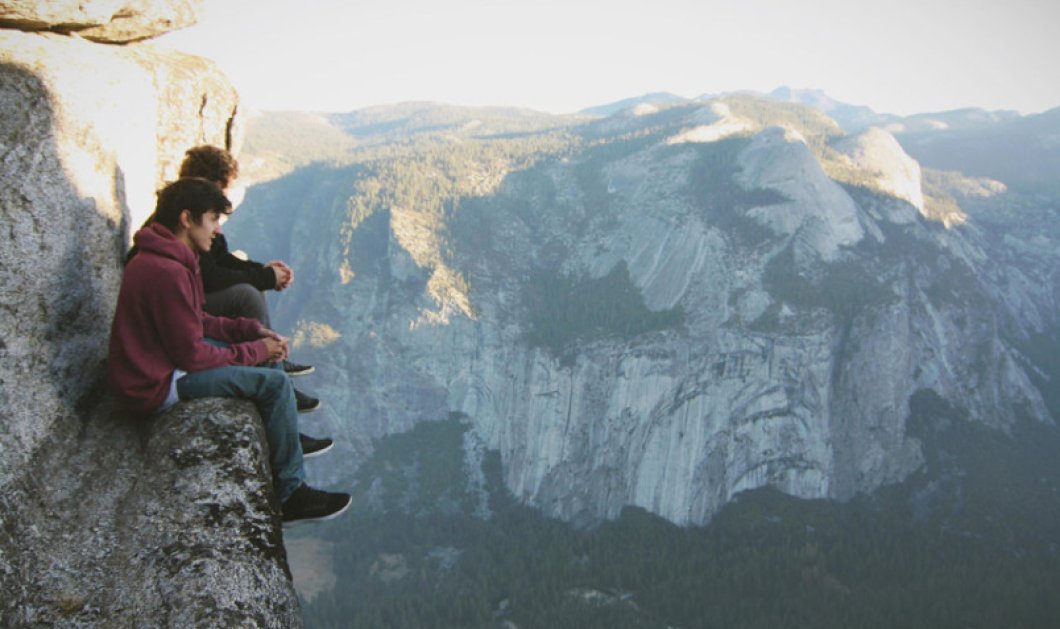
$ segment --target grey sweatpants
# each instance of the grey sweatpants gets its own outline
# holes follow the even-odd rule
[[[233,318],[244,317],[255,319],[265,327],[271,329],[268,310],[264,292],[247,283],[242,283],[221,290],[205,294],[204,310],[209,314]]]

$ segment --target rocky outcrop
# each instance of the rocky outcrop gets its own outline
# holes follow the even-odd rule
[[[160,51],[149,45],[103,46],[61,35],[0,31],[0,101],[5,115],[0,120],[0,143],[4,151],[0,174],[0,205],[6,230],[2,233],[0,288],[0,375],[4,392],[0,438],[13,446],[0,452],[0,486],[9,481],[44,436],[65,420],[81,397],[96,384],[120,278],[121,262],[130,234],[153,209],[155,189],[175,175],[185,148],[202,142],[235,145],[237,93],[211,62],[186,55]],[[99,75],[111,78],[100,84]]]
[[[751,208],[748,214],[778,234],[797,236],[799,248],[798,253],[828,261],[835,259],[841,247],[851,247],[862,239],[864,232],[856,205],[837,183],[827,177],[823,169],[798,131],[782,127],[771,127],[755,135],[751,143],[739,156],[740,173],[736,178],[743,187],[772,189],[784,195],[790,201]]]
[[[0,319],[0,589],[0,626],[51,624],[135,626],[156,623],[173,626],[298,624],[298,612],[270,499],[271,489],[257,419],[247,406],[194,405],[144,425],[114,414],[100,395],[109,328],[130,233],[153,210],[155,189],[174,177],[186,147],[206,143],[238,149],[237,94],[223,75],[207,60],[157,48],[150,44],[102,45],[64,34],[0,30]],[[87,12],[104,3],[78,3]]]
[[[848,161],[852,169],[865,174],[865,183],[870,186],[885,193],[908,202],[920,212],[924,212],[924,198],[921,186],[921,167],[915,160],[907,155],[893,135],[879,128],[869,128],[861,133],[841,139],[835,147]]]
[[[0,582],[5,593],[0,610],[2,626],[155,626],[188,627],[219,626],[300,627],[300,608],[292,587],[271,487],[264,431],[253,405],[242,401],[210,399],[184,404],[151,419],[127,417],[103,402],[85,420],[84,430],[76,434],[54,434],[17,481],[7,484],[0,496],[4,516],[0,536]]]
[[[88,40],[105,43],[126,43],[147,39],[194,24],[201,10],[202,0],[81,0],[50,0],[44,3],[39,0],[4,0],[0,5],[0,26],[28,31],[52,31],[64,33],[75,33]]]
[[[700,110],[693,116],[691,121],[699,124],[691,129],[685,130],[667,140],[667,144],[678,144],[690,142],[714,142],[720,139],[753,131],[753,125],[750,121],[733,115],[729,107],[721,102],[716,102],[707,107]]]

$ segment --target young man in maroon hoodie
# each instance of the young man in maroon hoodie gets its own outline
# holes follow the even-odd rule
[[[314,490],[304,482],[303,452],[299,441],[298,415],[293,388],[281,365],[287,354],[287,340],[252,319],[215,317],[203,311],[203,291],[198,256],[209,249],[220,224],[220,216],[231,211],[231,204],[214,182],[196,178],[185,178],[169,184],[159,192],[154,220],[133,237],[139,253],[126,265],[110,337],[108,377],[117,402],[133,412],[156,413],[182,400],[216,396],[248,398],[256,404],[265,426],[276,493],[282,507],[284,522],[329,519],[347,510],[352,498],[347,494]]]
[[[271,329],[269,313],[264,291],[269,290],[281,291],[289,287],[294,279],[293,269],[280,259],[264,263],[238,258],[230,252],[225,235],[219,231],[211,245],[210,251],[201,253],[199,261],[205,294],[204,311],[217,316],[254,318]],[[201,177],[216,183],[228,197],[239,175],[238,162],[227,150],[210,145],[200,145],[187,150],[179,172],[180,177]],[[321,408],[320,400],[295,388],[295,394],[299,412],[308,412]],[[291,377],[308,374],[315,370],[312,366],[298,364],[285,359],[282,366]]]

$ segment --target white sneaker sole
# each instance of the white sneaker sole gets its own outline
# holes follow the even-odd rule
[[[316,457],[324,454],[328,452],[333,449],[335,443],[331,443],[326,447],[311,453],[303,453],[303,459]]]

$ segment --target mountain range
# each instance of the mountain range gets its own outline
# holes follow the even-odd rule
[[[972,110],[890,120],[810,92],[641,97],[588,113],[560,117],[526,110],[408,103],[340,114],[269,112],[249,120],[234,88],[210,61],[156,46],[150,37],[194,20],[194,6],[180,2],[118,12],[89,2],[51,12],[29,4],[4,24],[3,206],[7,217],[0,372],[4,408],[0,511],[0,626],[143,624],[301,626],[332,627],[1055,626],[1060,507],[1057,275],[1056,111],[1034,116]],[[115,407],[102,382],[107,336],[130,232],[150,213],[156,187],[174,177],[185,147],[205,141],[237,151],[250,122],[241,159],[250,194],[226,228],[232,245],[295,265],[297,283],[272,299],[275,326],[291,335],[296,358],[319,368],[298,386],[323,397],[324,410],[304,418],[304,431],[337,438],[335,453],[309,462],[312,482],[353,491],[348,516],[301,532],[280,529],[259,417],[245,400],[185,403],[144,423]],[[105,103],[94,77],[108,76]]]
[[[348,154],[254,187],[227,229],[257,257],[284,255],[299,269],[299,284],[275,301],[276,317],[327,375],[321,390],[332,403],[327,417],[355,454],[366,455],[372,440],[454,412],[467,415],[486,445],[501,452],[509,490],[548,513],[573,520],[613,517],[626,505],[639,505],[678,523],[703,524],[741,490],[770,485],[797,496],[845,499],[907,477],[924,463],[923,446],[905,430],[910,396],[927,389],[963,409],[969,419],[1006,430],[1021,418],[1052,423],[1047,372],[1031,358],[1032,339],[1056,334],[1054,233],[1038,228],[1039,245],[1010,244],[994,230],[998,211],[1026,203],[1045,216],[1054,211],[1021,195],[1020,182],[925,169],[901,145],[925,146],[926,138],[872,128],[851,134],[817,108],[740,94],[701,102],[639,103],[606,117],[552,117],[522,110],[484,110],[413,104],[328,117],[331,132],[352,138]],[[1039,117],[988,116],[975,130],[1050,123],[1047,113]],[[252,123],[246,160],[266,159],[256,140]],[[1033,227],[1015,216],[1005,227],[1011,237]]]
[[[295,356],[318,365],[314,391],[325,401],[322,424],[339,441],[339,456],[312,472],[356,488],[358,516],[380,531],[476,530],[476,539],[442,535],[443,548],[388,544],[374,546],[336,529],[305,540],[370,558],[321,570],[359,584],[386,564],[414,566],[456,589],[462,582],[431,558],[437,553],[487,552],[480,545],[500,534],[494,554],[557,552],[568,542],[531,540],[487,524],[557,518],[587,532],[641,525],[630,509],[714,536],[774,522],[790,522],[780,556],[802,557],[808,544],[829,543],[832,558],[866,552],[855,522],[873,521],[876,549],[916,530],[932,538],[925,549],[972,538],[944,580],[990,582],[1001,573],[1015,591],[1055,577],[1009,557],[1055,557],[1060,472],[1045,453],[1060,442],[1058,275],[1058,198],[1048,161],[1058,159],[1056,111],[1032,116],[974,110],[895,118],[837,104],[819,94],[780,90],[769,97],[739,94],[691,100],[652,94],[569,116],[415,103],[342,114],[265,114],[250,123],[243,162],[272,167],[271,179],[254,185],[226,228],[230,241],[261,260],[280,256],[292,263],[299,278],[288,294],[272,295],[275,323],[294,338]],[[678,602],[636,598],[652,611],[620,611],[615,626],[653,626],[661,618],[704,618],[709,606],[682,617],[678,594],[700,582],[693,571],[671,585]],[[445,597],[395,585],[361,591],[359,600],[417,600],[427,615],[453,613]],[[810,515],[823,498],[845,523],[821,542]],[[603,550],[589,555],[600,591],[623,590]],[[351,613],[338,587],[306,612],[316,619]],[[657,542],[679,554],[689,538],[650,525]],[[879,592],[928,577],[903,564]],[[575,585],[585,578],[553,568],[529,578]],[[850,597],[851,618],[875,618],[869,596]],[[922,557],[941,570],[934,551],[898,545],[892,553]],[[921,600],[910,607],[910,623],[938,620]],[[574,612],[546,619],[515,613],[523,622],[578,623]],[[976,566],[999,545],[1005,554],[988,574]],[[987,613],[961,594],[937,594],[950,603]],[[484,600],[476,613],[495,618],[509,613]],[[815,597],[858,580],[822,581]],[[535,586],[518,599],[543,601],[551,596]],[[491,561],[459,560],[493,573],[501,556]],[[515,576],[497,576],[500,598]],[[671,569],[635,561],[633,571]],[[1012,618],[1013,603],[996,607]],[[796,508],[776,496],[802,500]]]

